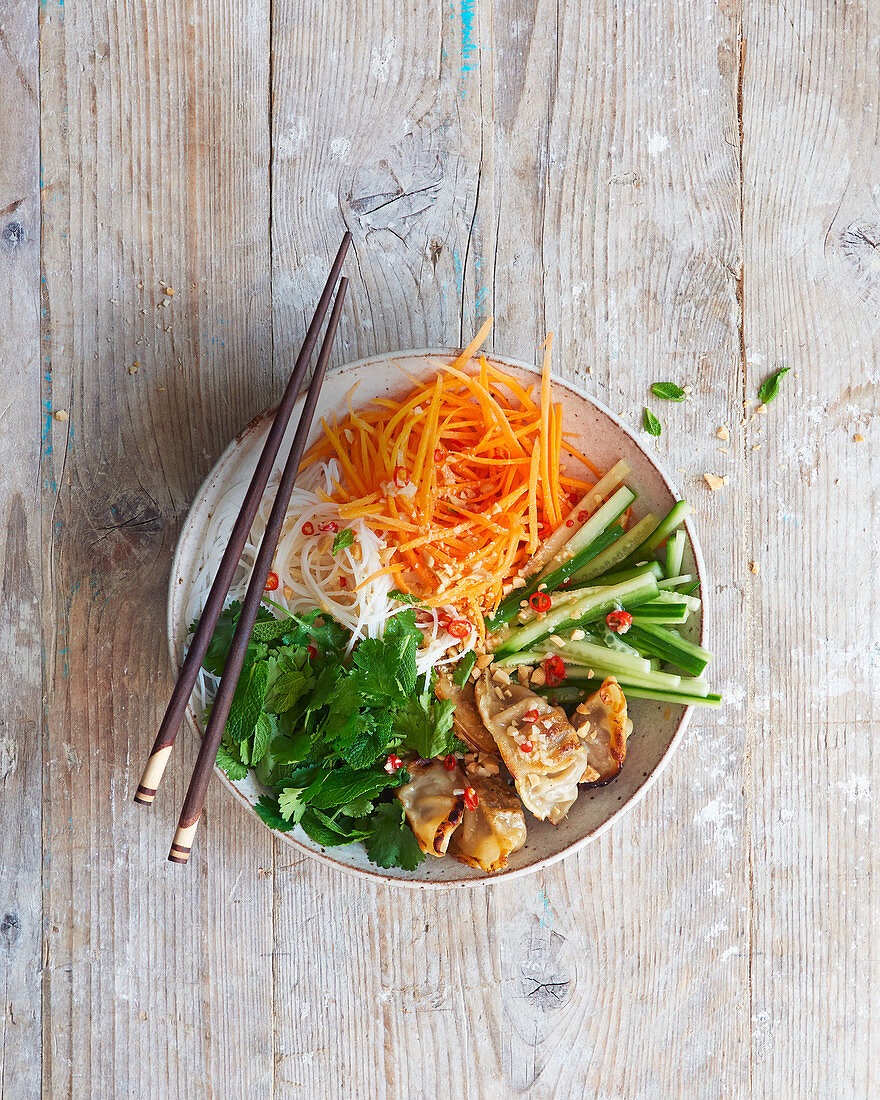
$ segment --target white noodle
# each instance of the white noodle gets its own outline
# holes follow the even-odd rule
[[[317,490],[329,495],[342,474],[336,459],[314,464],[301,476],[293,492],[272,568],[279,578],[279,587],[267,596],[291,612],[305,612],[317,607],[350,630],[349,652],[360,639],[380,637],[389,618],[406,606],[388,596],[397,585],[392,575],[384,574],[359,587],[370,575],[383,568],[383,541],[360,519],[341,521],[338,505],[322,500]],[[192,624],[199,618],[242,502],[249,476],[246,470],[213,507],[206,530],[197,571],[184,605],[185,622]],[[463,643],[438,625],[439,611],[451,609],[430,609],[430,617],[423,625],[425,640],[416,657],[420,674],[457,661],[459,656],[447,657],[446,650],[455,644],[470,650],[475,639],[474,631]],[[276,470],[264,496],[231,585],[227,602],[243,599],[275,495],[279,476]],[[202,711],[215,694],[219,678],[201,670],[194,695]],[[332,554],[333,530],[321,531],[321,526],[351,527],[356,540],[352,546]],[[310,535],[302,531],[310,523],[315,531]]]

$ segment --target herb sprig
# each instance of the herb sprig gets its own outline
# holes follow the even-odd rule
[[[265,607],[260,611],[216,762],[233,781],[243,779],[251,767],[270,792],[258,801],[256,811],[269,827],[285,832],[297,825],[318,844],[331,847],[363,840],[371,859],[380,866],[414,869],[424,857],[403,818],[402,805],[393,798],[393,790],[410,778],[404,767],[390,773],[383,766],[389,752],[408,750],[427,760],[462,748],[452,731],[453,703],[434,696],[435,673],[419,676],[415,658],[422,639],[414,608],[406,607],[388,621],[382,639],[363,639],[347,653],[350,632],[319,610],[278,619]],[[204,664],[214,675],[221,675],[241,607],[234,602],[221,615]]]

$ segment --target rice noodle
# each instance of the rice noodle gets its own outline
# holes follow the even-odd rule
[[[327,499],[342,475],[336,458],[313,464],[301,476],[294,489],[272,567],[279,579],[278,588],[269,595],[273,602],[295,613],[319,608],[351,631],[349,652],[359,639],[381,637],[388,619],[406,606],[389,597],[396,584],[388,573],[365,580],[385,566],[380,553],[385,548],[383,540],[361,519],[341,521],[337,504]],[[200,616],[243,499],[249,477],[245,470],[213,507],[205,532],[197,570],[184,605],[185,622],[192,625]],[[475,634],[463,643],[439,626],[440,614],[453,609],[431,608],[419,613],[426,640],[416,656],[419,673],[458,661],[445,653],[453,645],[471,649]],[[231,584],[227,602],[243,600],[273,503],[280,474],[276,470],[265,493]],[[214,695],[219,679],[202,669],[194,693],[202,710]],[[352,546],[332,554],[333,530],[320,531],[329,524],[351,528],[356,539]],[[312,524],[314,534],[303,533],[308,524]]]

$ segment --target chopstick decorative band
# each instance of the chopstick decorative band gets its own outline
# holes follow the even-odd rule
[[[289,380],[277,409],[259,460],[204,607],[198,626],[188,649],[148,760],[134,797],[135,802],[144,805],[152,804],[198,675],[250,530],[252,526],[295,404],[351,240],[348,230],[342,240]]]
[[[257,556],[199,752],[168,859],[173,862],[186,864],[201,814],[207,789],[234,695],[285,519],[338,325],[348,282],[342,277],[313,376]]]

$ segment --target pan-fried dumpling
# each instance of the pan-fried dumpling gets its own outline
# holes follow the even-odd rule
[[[405,765],[411,777],[409,782],[397,788],[394,793],[403,804],[407,821],[422,851],[437,856],[445,855],[452,834],[461,822],[464,811],[464,789],[468,784],[460,767],[448,770],[441,761],[418,762],[413,760]]]
[[[508,856],[522,847],[526,838],[526,827],[522,804],[516,794],[505,782],[495,777],[479,778],[469,777],[477,796],[477,806],[475,810],[466,809],[460,826],[452,836],[449,852],[456,859],[472,867],[491,872],[503,869],[507,864]]]
[[[620,772],[626,755],[627,739],[632,730],[632,721],[628,718],[626,700],[622,689],[614,677],[607,677],[597,691],[577,707],[572,717],[572,723],[587,748],[588,763],[580,781],[584,783],[601,784],[607,783]]]
[[[563,818],[577,797],[578,783],[588,764],[588,753],[564,712],[527,688],[518,684],[495,682],[487,670],[476,684],[475,695],[481,717],[495,741],[525,806],[540,820],[548,819],[555,825]]]
[[[497,757],[498,751],[495,742],[483,723],[476,706],[473,683],[469,680],[463,688],[459,688],[447,673],[441,673],[437,678],[435,689],[437,696],[441,699],[452,700],[455,704],[453,719],[453,725],[456,735],[472,748],[481,753]]]

